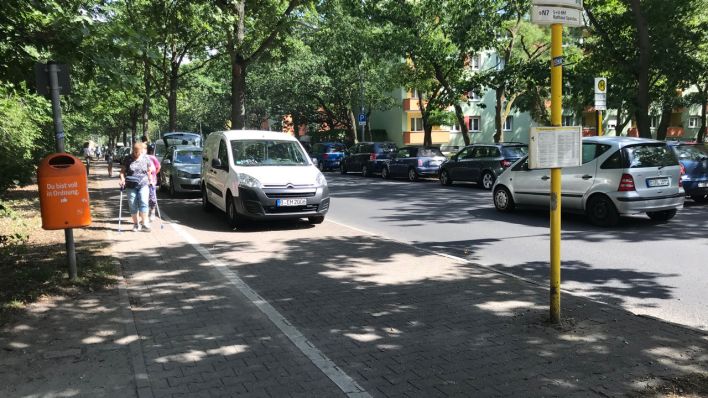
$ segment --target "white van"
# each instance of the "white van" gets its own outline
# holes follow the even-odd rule
[[[292,219],[307,218],[310,223],[319,224],[323,222],[330,205],[329,192],[326,179],[313,163],[300,143],[293,137],[284,133],[264,131],[232,130],[221,132],[214,132],[207,137],[203,150],[201,188],[203,209],[208,212],[215,207],[225,212],[232,227],[237,228],[243,219],[259,220],[268,219]]]

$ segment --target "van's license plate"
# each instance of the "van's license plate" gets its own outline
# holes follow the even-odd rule
[[[653,179],[647,179],[647,186],[651,188],[656,187],[665,187],[670,185],[669,180],[668,178],[655,178]]]
[[[307,204],[307,200],[305,199],[279,199],[277,200],[276,201],[276,207],[286,207],[299,206],[303,206]]]

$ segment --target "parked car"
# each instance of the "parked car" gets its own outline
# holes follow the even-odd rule
[[[114,158],[114,162],[122,164],[125,157],[130,154],[132,150],[130,146],[124,146],[116,149],[116,155]]]
[[[446,159],[439,149],[411,146],[407,146],[399,149],[383,167],[381,174],[384,179],[400,177],[406,177],[411,181],[415,181],[420,177],[437,176],[441,165]]]
[[[170,132],[168,133],[164,133],[160,138],[155,141],[155,156],[160,160],[162,160],[171,146],[189,146],[202,147],[202,138],[199,133],[183,132]]]
[[[232,130],[212,133],[207,137],[202,158],[202,177],[200,186],[203,210],[208,211],[215,207],[226,212],[229,223],[234,228],[239,227],[244,220],[289,219],[307,218],[310,223],[319,224],[323,222],[330,205],[329,191],[325,177],[314,165],[302,146],[295,138],[287,134],[267,131]]]
[[[450,185],[457,181],[476,182],[485,189],[490,190],[499,175],[513,163],[527,154],[528,150],[527,145],[520,143],[500,143],[496,144],[475,144],[467,146],[442,165],[440,171],[440,184],[445,185]]]
[[[361,172],[363,176],[370,176],[374,173],[380,173],[387,161],[397,150],[396,144],[389,142],[363,142],[354,145],[346,151],[340,163],[340,171],[343,175],[349,172]]]
[[[193,146],[174,146],[169,148],[161,163],[161,169],[159,175],[159,183],[161,187],[168,189],[171,196],[184,192],[200,192],[200,184],[202,161],[202,148]]]
[[[681,180],[681,168],[673,151],[663,142],[653,140],[627,137],[589,137],[582,140],[582,165],[578,167],[563,168],[562,173],[562,209],[586,213],[593,225],[608,226],[617,224],[621,215],[645,213],[654,220],[667,221],[674,217],[678,209],[683,206],[685,194]],[[498,211],[511,211],[518,205],[541,206],[549,208],[550,169],[528,169],[528,157],[521,159],[499,176],[493,191],[493,202]]]
[[[456,145],[452,145],[444,144],[440,146],[440,150],[445,157],[448,158],[452,157],[455,154],[460,150],[460,146]]]
[[[325,171],[339,168],[341,159],[343,158],[346,148],[343,143],[326,142],[324,143],[318,143],[312,146],[311,153],[312,157],[317,160],[317,164],[316,164],[321,171]]]
[[[708,202],[708,150],[704,145],[687,143],[671,142],[668,144],[673,150],[677,157],[683,169],[684,173],[682,180],[684,189],[687,195],[697,202],[704,203]]]

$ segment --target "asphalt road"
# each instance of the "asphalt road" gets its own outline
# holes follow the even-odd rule
[[[334,173],[326,173],[333,199],[328,219],[333,221],[428,249],[460,257],[544,284],[548,283],[549,243],[548,210],[518,210],[511,214],[499,213],[494,209],[490,193],[470,184],[445,187],[433,180],[410,183],[406,181],[386,181],[378,177],[364,178],[355,174],[344,176]],[[618,227],[601,228],[590,225],[585,216],[568,214],[563,216],[562,271],[562,288],[573,293],[622,307],[635,313],[647,315],[708,331],[708,205],[696,205],[689,199],[683,210],[669,223],[661,224],[650,221],[647,216],[624,218]]]

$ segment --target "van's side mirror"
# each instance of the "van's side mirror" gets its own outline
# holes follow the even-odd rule
[[[212,168],[217,169],[222,169],[223,167],[223,166],[220,159],[212,159],[212,160],[211,164]]]

